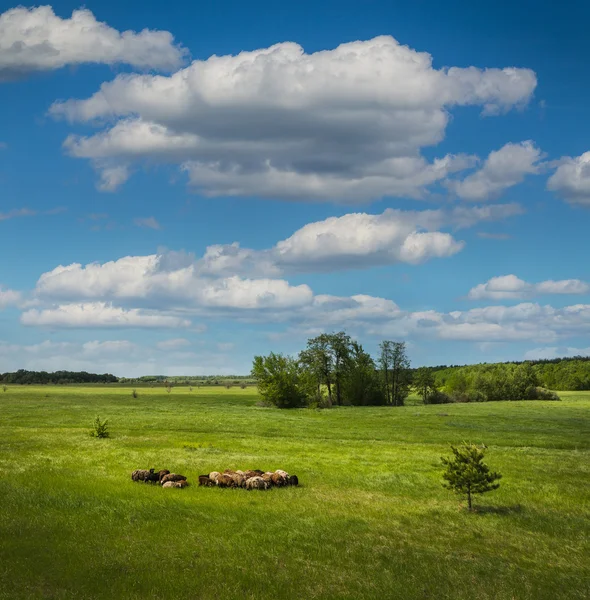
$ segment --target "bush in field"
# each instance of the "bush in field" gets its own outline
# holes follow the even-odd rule
[[[474,444],[463,443],[460,447],[451,446],[454,457],[449,459],[441,458],[442,463],[446,468],[442,476],[445,481],[443,486],[454,491],[459,494],[467,495],[468,509],[472,511],[472,495],[480,494],[497,489],[500,483],[494,483],[502,477],[499,473],[491,472],[488,466],[483,462],[484,454],[483,450]]]
[[[555,392],[538,386],[535,390],[536,395],[536,399],[541,400],[548,400],[559,401],[560,399],[559,395]]]
[[[7,387],[5,384],[3,387],[3,391],[6,392],[8,388]]]
[[[272,353],[267,356],[255,356],[252,369],[252,375],[257,381],[259,391],[264,401],[270,403],[279,408],[292,408],[305,406],[307,402],[306,394],[301,385],[301,371],[298,361],[288,356]]]
[[[133,389],[132,393],[132,397],[134,398],[138,398],[139,395],[136,389]]]
[[[453,403],[454,401],[452,397],[447,394],[439,390],[434,390],[425,397],[424,402],[426,404],[440,404]]]
[[[90,433],[90,437],[102,438],[106,438],[110,437],[110,433],[108,429],[108,420],[102,421],[97,415],[93,423],[93,428]]]

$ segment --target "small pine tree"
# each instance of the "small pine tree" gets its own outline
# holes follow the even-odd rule
[[[93,423],[93,430],[91,430],[90,435],[91,437],[102,438],[107,438],[111,436],[108,430],[108,420],[101,421],[100,417],[97,415]]]
[[[442,478],[446,481],[443,486],[458,493],[467,495],[469,512],[472,510],[472,494],[481,494],[499,488],[499,483],[493,483],[502,477],[499,473],[491,472],[488,466],[483,462],[484,454],[483,450],[474,444],[463,443],[460,447],[450,446],[455,457],[450,459],[441,458],[443,464],[446,468]]]

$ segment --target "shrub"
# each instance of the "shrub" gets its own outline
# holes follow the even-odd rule
[[[133,389],[132,393],[132,397],[134,398],[138,398],[139,395],[136,389]]]
[[[110,433],[108,429],[108,420],[101,421],[100,417],[97,415],[93,423],[93,428],[90,433],[90,437],[102,438],[106,438],[110,437]]]
[[[171,393],[172,389],[172,386],[171,385],[167,385],[166,388],[167,393]]]
[[[241,389],[246,389],[247,385],[245,383],[241,383],[240,386]]]
[[[557,393],[551,390],[545,389],[547,388],[537,387],[535,390],[536,399],[541,400],[550,400],[557,401],[562,400]]]
[[[453,403],[454,401],[452,397],[445,393],[439,390],[434,390],[424,398],[424,404],[438,404]]]
[[[5,384],[3,387],[3,391],[6,392],[8,388],[7,387]]]

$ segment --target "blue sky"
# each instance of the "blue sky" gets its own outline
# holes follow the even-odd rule
[[[381,339],[407,340],[412,364],[450,364],[590,354],[590,275],[586,258],[590,203],[589,79],[586,57],[586,29],[590,8],[577,1],[560,5],[498,2],[484,6],[463,2],[300,2],[295,5],[260,2],[163,3],[152,1],[116,3],[107,1],[22,8],[0,1],[0,331],[0,372],[19,368],[109,371],[118,375],[247,373],[254,353],[296,352],[319,331],[347,330],[374,353]]]

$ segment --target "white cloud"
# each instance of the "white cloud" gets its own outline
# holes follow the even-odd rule
[[[181,65],[184,51],[173,44],[173,37],[169,32],[145,30],[138,33],[131,31],[120,32],[97,20],[90,10],[74,10],[70,19],[63,19],[56,15],[50,5],[27,9],[23,7],[14,8],[0,14],[0,81],[18,78],[34,72],[54,70],[65,66],[86,63],[100,63],[107,64],[126,63],[138,68],[174,69]]]
[[[21,368],[32,370],[44,370],[50,372],[60,370],[85,371],[96,373],[112,373],[118,376],[133,377],[158,374],[167,375],[233,374],[247,371],[249,367],[250,357],[242,364],[230,355],[216,351],[188,352],[177,352],[159,349],[149,345],[141,345],[125,340],[115,340],[80,342],[56,342],[47,340],[40,343],[29,345],[11,344],[0,340],[0,355],[4,371],[14,371]]]
[[[435,230],[441,227],[459,229],[472,226],[478,222],[499,219],[522,212],[517,205],[494,205],[486,207],[462,207],[450,210],[404,211],[389,209],[378,215],[356,213],[308,224],[271,248],[260,250],[242,248],[237,244],[209,246],[202,258],[176,252],[145,256],[130,256],[106,263],[61,265],[41,275],[37,283],[36,294],[40,299],[57,301],[123,301],[153,308],[164,306],[191,309],[269,309],[288,310],[312,303],[313,293],[307,285],[293,286],[283,279],[275,278],[287,272],[324,271],[399,263],[417,264],[432,258],[451,256],[463,248],[463,242],[455,240],[451,234]]]
[[[474,201],[482,201],[499,195],[506,189],[522,182],[527,174],[537,174],[539,170],[539,162],[542,157],[541,151],[530,140],[518,144],[508,143],[498,150],[491,152],[481,168],[477,171],[460,181],[448,181],[447,186],[463,199]]]
[[[22,300],[22,296],[20,292],[13,290],[4,288],[0,285],[0,310],[1,310],[10,306],[16,306],[20,304]]]
[[[153,217],[149,217],[147,218],[135,218],[133,222],[137,227],[147,228],[157,230],[161,229],[160,223]]]
[[[171,339],[158,342],[156,345],[160,350],[168,351],[175,350],[191,345],[191,342],[184,338],[174,338],[176,339]]]
[[[560,163],[555,172],[549,179],[547,183],[547,189],[555,192],[567,201],[573,204],[579,204],[585,206],[590,206],[590,150],[577,157],[565,157],[561,159]]]
[[[113,192],[122,184],[127,181],[130,175],[128,166],[122,165],[113,165],[109,166],[107,165],[100,169],[100,181],[98,185],[98,190],[109,192]]]
[[[33,309],[23,312],[20,320],[23,325],[28,326],[59,328],[167,328],[190,327],[191,321],[175,316],[171,316],[135,309],[124,309],[105,302],[94,302],[90,303],[64,304],[56,307],[39,310]]]
[[[581,348],[562,346],[555,346],[551,347],[540,347],[529,350],[524,355],[524,360],[538,360],[560,358],[564,357],[585,356],[590,356],[590,347],[585,348]]]
[[[140,160],[181,164],[192,184],[206,195],[256,195],[270,198],[360,201],[389,196],[422,197],[431,185],[474,164],[474,157],[446,156],[429,163],[419,154],[422,148],[438,144],[444,137],[450,109],[465,105],[482,106],[485,114],[496,114],[527,103],[536,87],[536,75],[529,69],[432,68],[431,55],[403,46],[390,36],[343,44],[335,49],[306,54],[298,44],[288,42],[234,56],[211,56],[169,76],[121,75],[86,100],[70,100],[52,105],[50,113],[74,121],[119,120],[92,137],[70,136],[64,146],[71,155],[91,159],[99,171],[126,167]],[[108,177],[110,190],[118,183]]]
[[[395,263],[418,264],[431,259],[452,256],[463,248],[464,242],[455,240],[451,234],[436,231],[441,228],[459,229],[471,227],[478,223],[505,219],[523,213],[522,208],[515,204],[479,207],[458,207],[448,210],[406,211],[387,209],[382,214],[353,213],[316,222],[309,223],[269,249],[257,251],[240,247],[238,243],[209,246],[203,258],[197,262],[199,270],[203,273],[216,276],[233,273],[265,274],[274,276],[290,272],[331,271],[340,269],[361,268]]]
[[[590,291],[590,287],[587,283],[578,279],[558,280],[559,281],[549,280],[534,284],[526,282],[511,274],[512,275],[500,276],[491,278],[487,283],[479,284],[470,290],[467,297],[472,300],[487,299],[515,299],[526,298],[546,294],[585,294]]]

